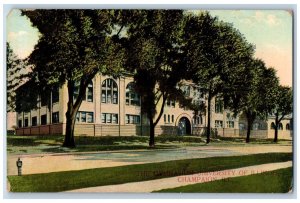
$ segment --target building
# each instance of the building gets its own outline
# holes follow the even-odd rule
[[[126,76],[115,79],[108,76],[97,75],[88,86],[85,97],[77,114],[74,134],[80,136],[124,136],[149,135],[149,126],[146,118],[141,113],[140,96],[134,92],[133,85],[133,77]],[[38,104],[38,108],[34,109],[29,112],[21,112],[17,114],[17,124],[16,135],[34,135],[61,134],[65,134],[66,122],[65,113],[67,110],[67,99],[68,101],[67,86],[61,88],[57,88],[51,92],[50,105],[47,105],[47,98],[40,97]],[[205,135],[205,131],[207,124],[207,115],[194,115],[193,111],[180,107],[178,102],[167,100],[163,114],[155,130],[156,135],[168,134],[169,135]],[[214,135],[229,137],[234,137],[245,136],[245,125],[243,125],[243,119],[235,118],[231,112],[224,110],[223,100],[217,97],[212,102],[212,108],[211,125],[214,129]],[[194,102],[200,103],[201,102],[207,103],[205,95],[201,93],[199,88],[192,83],[187,82],[182,87],[186,96],[193,98]],[[266,127],[267,133],[263,133],[260,128],[256,130],[260,131],[260,137],[266,138],[271,137],[272,131]],[[79,90],[75,87],[74,92],[74,98],[78,94]],[[282,133],[279,133],[279,138],[281,138]]]

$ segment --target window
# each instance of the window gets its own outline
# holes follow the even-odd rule
[[[83,98],[83,101],[93,102],[93,82],[91,81],[88,85],[86,89],[86,93]],[[73,96],[74,102],[75,102],[79,94],[80,82],[78,81],[79,82],[75,82],[74,87]]]
[[[166,124],[166,114],[164,114],[164,121]]]
[[[173,100],[167,99],[166,104],[168,107],[175,107],[175,100]]]
[[[223,105],[223,101],[220,97],[216,97],[215,102],[215,113],[223,113],[223,107],[224,109]]]
[[[55,85],[52,90],[52,103],[60,102],[59,101],[59,86],[57,85]]]
[[[41,125],[46,125],[47,123],[47,115],[42,115],[41,118]]]
[[[88,112],[78,111],[76,115],[76,122],[87,123],[93,123],[94,121],[94,116],[93,112]]]
[[[194,116],[194,124],[198,125],[202,124],[202,117],[200,116]]]
[[[168,123],[170,123],[170,115],[168,115]]]
[[[22,119],[18,120],[18,127],[21,128],[22,126],[22,120],[20,120]]]
[[[102,113],[101,116],[102,123],[108,123],[117,124],[118,122],[118,114],[106,113]]]
[[[81,117],[80,122],[81,122],[85,123],[86,121],[86,112],[81,112],[81,116],[80,119]]]
[[[112,79],[105,79],[102,84],[102,89],[101,98],[102,103],[109,103],[118,104],[118,88],[116,82]]]
[[[29,123],[28,125],[28,118],[25,118],[24,127],[28,127]]]
[[[136,93],[134,89],[134,84],[135,83],[131,82],[127,85],[126,90],[126,105],[129,105],[140,106],[140,98],[139,94]]]
[[[174,115],[167,114],[169,115],[165,114],[164,115],[164,121],[165,123],[169,123],[169,124],[174,122]]]
[[[88,102],[93,102],[93,84],[91,81],[88,85],[86,92],[87,92],[87,98],[86,98]]]
[[[228,121],[226,122],[227,128],[234,128],[234,121]]]
[[[59,112],[53,112],[52,115],[52,123],[59,123]]]
[[[222,128],[223,126],[223,121],[219,120],[215,120],[215,127],[218,128]]]
[[[172,123],[174,123],[174,115],[172,115]]]
[[[88,112],[86,113],[87,117],[87,123],[93,123],[94,121],[94,119],[93,112]]]
[[[279,123],[278,129],[281,130],[283,130],[283,126],[282,123]]]
[[[32,124],[30,125],[34,126],[37,126],[37,117],[35,116],[36,117],[32,117]]]
[[[275,125],[273,121],[271,124],[271,129],[275,129]]]
[[[286,130],[290,130],[290,125],[288,124],[286,124]]]
[[[132,115],[126,114],[126,118],[125,121],[126,119],[126,124],[139,124],[140,122],[140,116],[138,115]]]
[[[190,86],[184,85],[181,87],[181,89],[186,97],[189,97],[190,95]]]

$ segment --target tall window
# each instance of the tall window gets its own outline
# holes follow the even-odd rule
[[[32,121],[31,125],[33,126],[37,126],[37,117],[35,115],[33,118],[32,116]]]
[[[55,85],[52,90],[52,103],[55,103],[59,101],[59,86],[57,85]]]
[[[283,130],[283,126],[282,123],[279,123],[278,129],[281,130]]]
[[[86,89],[86,93],[83,98],[83,101],[92,102],[93,102],[93,82],[91,81],[88,85]],[[80,82],[78,81],[79,82],[75,82],[73,95],[74,103],[77,98],[79,94]]]
[[[136,93],[134,89],[134,84],[135,83],[131,82],[127,85],[126,90],[126,105],[130,105],[139,106],[140,104],[140,98],[139,94]]]
[[[275,125],[273,121],[271,124],[271,129],[275,129]]]
[[[215,113],[223,113],[223,108],[224,108],[223,104],[223,100],[219,97],[216,97],[215,102]]]
[[[234,121],[226,121],[227,127],[228,128],[234,128]]]
[[[21,129],[22,125],[22,120],[20,120],[22,119],[18,120],[18,127],[20,127]]]
[[[200,116],[194,116],[194,124],[198,125],[202,124],[202,117]]]
[[[41,125],[46,125],[47,123],[47,115],[42,115],[41,118]]]
[[[290,130],[290,125],[288,124],[286,124],[286,130]]]
[[[117,83],[112,79],[105,79],[102,84],[102,88],[101,99],[102,103],[109,103],[118,104],[118,90]]]
[[[53,112],[52,115],[52,123],[59,123],[59,112]]]
[[[29,123],[28,122],[28,118],[25,118],[24,127],[28,127]]]

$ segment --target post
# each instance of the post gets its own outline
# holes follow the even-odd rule
[[[20,160],[20,156],[16,162],[17,167],[18,171],[18,176],[21,176],[22,174],[22,161]]]

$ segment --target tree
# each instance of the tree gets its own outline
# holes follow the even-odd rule
[[[275,95],[274,106],[273,112],[275,116],[275,127],[274,138],[274,142],[277,142],[278,140],[278,131],[279,125],[282,119],[286,116],[292,113],[293,109],[293,98],[292,89],[289,87],[280,85],[276,90],[277,90],[274,95]]]
[[[24,70],[25,65],[23,60],[19,59],[13,52],[12,48],[11,48],[9,43],[7,41],[6,46],[6,56],[7,76],[7,112],[14,112],[16,108],[16,90],[20,84],[22,79],[22,75],[25,73]]]
[[[179,82],[187,76],[182,53],[180,49],[182,43],[181,39],[183,18],[183,12],[180,10],[135,10],[132,16],[135,16],[135,21],[128,25],[127,40],[125,44],[128,52],[126,66],[134,75],[136,91],[141,95],[142,113],[146,115],[150,125],[150,133],[149,146],[154,148],[155,142],[154,138],[155,132],[155,127],[163,114],[165,104],[167,99],[171,99],[183,101],[183,93],[179,87]]]
[[[185,45],[183,49],[186,54],[188,69],[192,70],[193,80],[196,84],[198,84],[207,95],[208,103],[207,142],[210,143],[211,125],[211,102],[214,97],[218,95],[225,95],[233,88],[232,84],[236,79],[245,66],[248,58],[252,56],[254,51],[254,47],[248,43],[242,34],[230,24],[220,21],[216,17],[212,17],[208,12],[204,12],[199,15],[189,15],[187,18],[184,31],[184,35]]]
[[[75,147],[74,134],[74,128],[77,112],[80,107],[88,85],[97,73],[112,75],[120,73],[123,57],[122,49],[119,44],[115,43],[112,39],[114,28],[114,10],[70,10],[23,10],[22,14],[27,16],[35,27],[37,27],[41,35],[39,41],[34,50],[29,57],[29,63],[33,65],[33,70],[31,76],[41,89],[46,87],[51,89],[55,85],[63,86],[66,83],[68,91],[68,99],[66,117],[66,131],[63,146],[68,147]],[[79,83],[79,95],[74,99],[74,90],[76,81]]]
[[[239,78],[235,82],[237,83],[233,86],[237,87],[227,94],[226,95],[226,105],[237,114],[243,112],[247,120],[247,131],[246,142],[249,143],[250,141],[251,130],[254,122],[256,118],[267,119],[268,115],[273,108],[274,93],[279,82],[276,72],[273,68],[266,68],[265,64],[262,60],[258,59],[251,59],[241,74]]]

